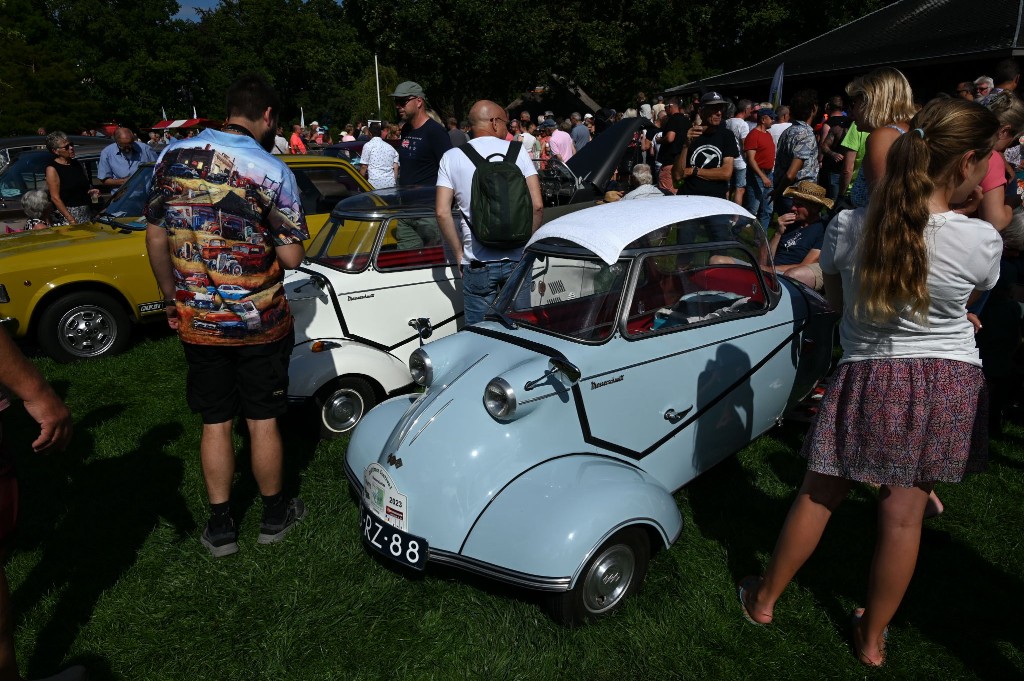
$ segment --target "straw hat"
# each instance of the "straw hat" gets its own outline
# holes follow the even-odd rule
[[[805,180],[785,189],[783,193],[784,197],[792,197],[819,204],[827,209],[833,208],[833,201],[827,197],[825,188],[809,180]]]

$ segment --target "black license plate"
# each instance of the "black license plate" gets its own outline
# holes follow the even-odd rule
[[[378,518],[363,505],[361,505],[360,522],[360,528],[363,540],[370,548],[381,555],[417,570],[424,570],[427,556],[428,544],[425,539],[410,534],[396,528]]]

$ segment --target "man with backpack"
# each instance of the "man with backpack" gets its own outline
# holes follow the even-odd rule
[[[543,202],[537,171],[521,143],[505,141],[508,123],[506,111],[494,102],[482,100],[475,103],[468,114],[474,137],[469,143],[449,150],[441,158],[436,187],[435,212],[442,235],[461,266],[466,325],[482,321],[485,313],[521,258],[525,243],[542,222]],[[453,205],[461,214],[458,230],[453,217]]]

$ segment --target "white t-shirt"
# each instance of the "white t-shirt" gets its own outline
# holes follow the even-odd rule
[[[867,208],[841,212],[827,227],[820,258],[821,270],[827,274],[839,274],[842,279],[844,307],[840,330],[840,339],[844,351],[843,362],[888,358],[936,358],[957,360],[981,366],[972,325],[965,315],[968,298],[974,290],[990,290],[998,281],[1002,239],[990,223],[951,212],[932,215],[924,233],[928,252],[929,272],[927,281],[930,297],[927,326],[914,321],[908,308],[896,319],[881,325],[854,318],[853,307],[859,296],[859,282],[856,272],[859,261],[858,246],[867,216]]]
[[[381,189],[395,186],[396,182],[394,170],[394,165],[400,161],[397,151],[389,144],[380,137],[374,137],[365,143],[361,151],[360,163],[367,166],[367,179],[374,189]]]
[[[791,126],[792,122],[788,122],[784,123],[775,123],[767,130],[772,137],[776,147],[777,148],[779,144],[779,140],[783,132]]]
[[[476,260],[486,262],[521,259],[522,249],[500,250],[489,248],[475,242],[465,217],[471,218],[471,200],[472,178],[476,168],[472,161],[464,152],[456,147],[447,151],[441,158],[436,185],[453,190],[456,204],[462,216],[459,221],[463,244],[463,264]],[[510,143],[497,137],[486,136],[472,139],[469,143],[483,157],[493,162],[502,162]],[[537,171],[524,146],[520,148],[516,164],[526,178],[537,175]],[[488,158],[494,154],[500,154],[492,158]]]
[[[746,168],[746,163],[742,151],[744,147],[744,141],[750,130],[746,121],[740,118],[734,117],[726,120],[725,125],[736,137],[738,148],[741,152],[738,156],[734,158],[733,167],[736,170],[741,170]]]

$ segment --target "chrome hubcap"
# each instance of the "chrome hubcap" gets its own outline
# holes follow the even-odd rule
[[[356,391],[345,388],[337,391],[330,395],[322,408],[322,421],[326,427],[335,432],[344,432],[354,427],[362,417],[364,408],[362,397]]]
[[[83,305],[67,311],[59,321],[58,338],[63,349],[72,354],[81,357],[91,357],[101,354],[109,349],[117,338],[117,327],[105,309],[89,305]]]
[[[635,571],[635,557],[633,551],[626,545],[619,544],[607,548],[594,562],[584,578],[583,591],[583,604],[590,613],[599,614],[612,609],[625,595],[633,579]]]

